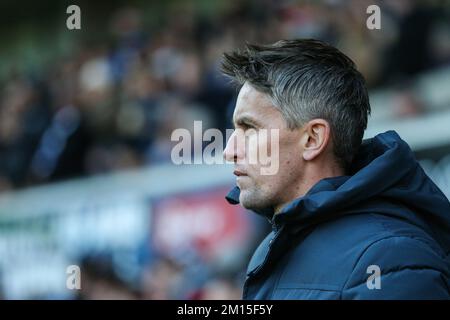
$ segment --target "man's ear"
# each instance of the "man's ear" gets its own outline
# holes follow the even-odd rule
[[[304,160],[309,161],[314,159],[322,153],[323,153],[329,143],[331,131],[329,123],[323,119],[313,119],[303,126],[304,132],[301,140],[303,152],[302,156]]]

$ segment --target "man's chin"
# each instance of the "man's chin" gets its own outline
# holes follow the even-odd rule
[[[249,206],[251,206],[251,201],[249,201],[249,198],[248,191],[245,191],[247,190],[241,188],[240,190],[239,201],[240,205],[247,209],[253,209]]]
[[[245,190],[241,189],[239,199],[240,205],[247,209],[252,210],[260,209],[261,208],[261,204],[264,202],[263,199],[258,199],[258,198],[254,193],[244,189]]]

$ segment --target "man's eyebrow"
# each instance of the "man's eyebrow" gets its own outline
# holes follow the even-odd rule
[[[238,119],[234,119],[233,123],[234,127],[241,125],[251,125],[255,127],[259,127],[260,125],[260,123],[252,118],[251,118],[247,116],[243,116],[241,117],[236,118]]]

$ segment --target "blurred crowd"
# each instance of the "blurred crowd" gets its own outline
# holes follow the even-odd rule
[[[146,27],[144,8],[123,6],[111,16],[103,38],[95,41],[82,40],[74,45],[75,49],[46,65],[37,73],[12,66],[0,82],[0,192],[65,179],[169,162],[172,147],[171,134],[175,128],[193,129],[193,120],[203,120],[203,128],[231,128],[230,120],[237,92],[220,72],[221,53],[241,47],[247,42],[271,43],[280,39],[303,38],[316,38],[335,45],[354,60],[366,78],[369,89],[387,87],[407,92],[408,83],[417,75],[450,63],[450,45],[449,6],[443,1],[424,2],[411,0],[381,1],[368,0],[286,1],[265,0],[259,1],[242,0],[238,1],[218,1],[220,9],[208,14],[198,10],[195,1],[183,2],[167,11],[152,28]],[[79,299],[240,299],[243,279],[242,270],[217,274],[212,270],[196,270],[207,265],[200,263],[182,264],[165,256],[148,265],[134,284],[120,277],[112,262],[99,256],[84,259],[81,265],[83,289],[79,293]],[[366,26],[366,7],[377,3],[381,9],[381,30],[369,30]],[[405,98],[406,109],[416,102]]]
[[[282,38],[317,38],[336,45],[353,59],[366,77],[370,88],[385,85],[402,86],[418,73],[447,63],[450,55],[448,12],[445,1],[422,5],[412,0],[403,0],[379,3],[382,13],[381,30],[368,30],[366,26],[366,8],[375,1],[264,1],[232,1],[212,15],[200,14],[194,1],[181,4],[168,11],[158,26],[151,29],[144,28],[143,9],[130,7],[119,8],[111,17],[103,41],[80,41],[71,53],[59,57],[46,66],[41,73],[23,72],[12,66],[0,86],[0,191],[53,181],[170,161],[171,133],[175,128],[192,128],[194,120],[203,120],[203,130],[212,127],[223,130],[228,127],[236,92],[219,72],[222,53],[240,47],[246,42],[270,43]]]
[[[160,257],[146,267],[140,274],[139,278],[134,282],[127,281],[114,269],[114,265],[108,257],[96,256],[84,258],[80,267],[82,271],[81,284],[81,289],[75,298],[85,300],[163,300],[171,299],[196,300],[240,300],[242,293],[243,276],[242,272],[215,272],[205,264],[198,264],[184,265],[169,257]]]

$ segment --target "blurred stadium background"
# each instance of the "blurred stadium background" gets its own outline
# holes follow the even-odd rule
[[[283,38],[317,38],[334,44],[353,59],[367,79],[371,95],[372,115],[366,137],[394,128],[412,147],[428,173],[446,194],[450,196],[450,7],[449,1],[376,0],[280,1],[120,1],[21,1],[3,0],[0,7],[0,298],[12,299],[239,299],[249,257],[269,226],[262,218],[226,203],[224,197],[234,180],[229,166],[186,165],[177,167],[170,162],[171,132],[177,128],[192,128],[194,120],[203,120],[203,128],[229,128],[236,92],[219,73],[221,54],[249,42],[270,43]],[[381,30],[368,30],[366,8],[373,3],[381,7]],[[81,7],[81,30],[68,30],[66,9],[72,3]],[[81,290],[68,290],[66,268],[74,264],[81,267]]]

